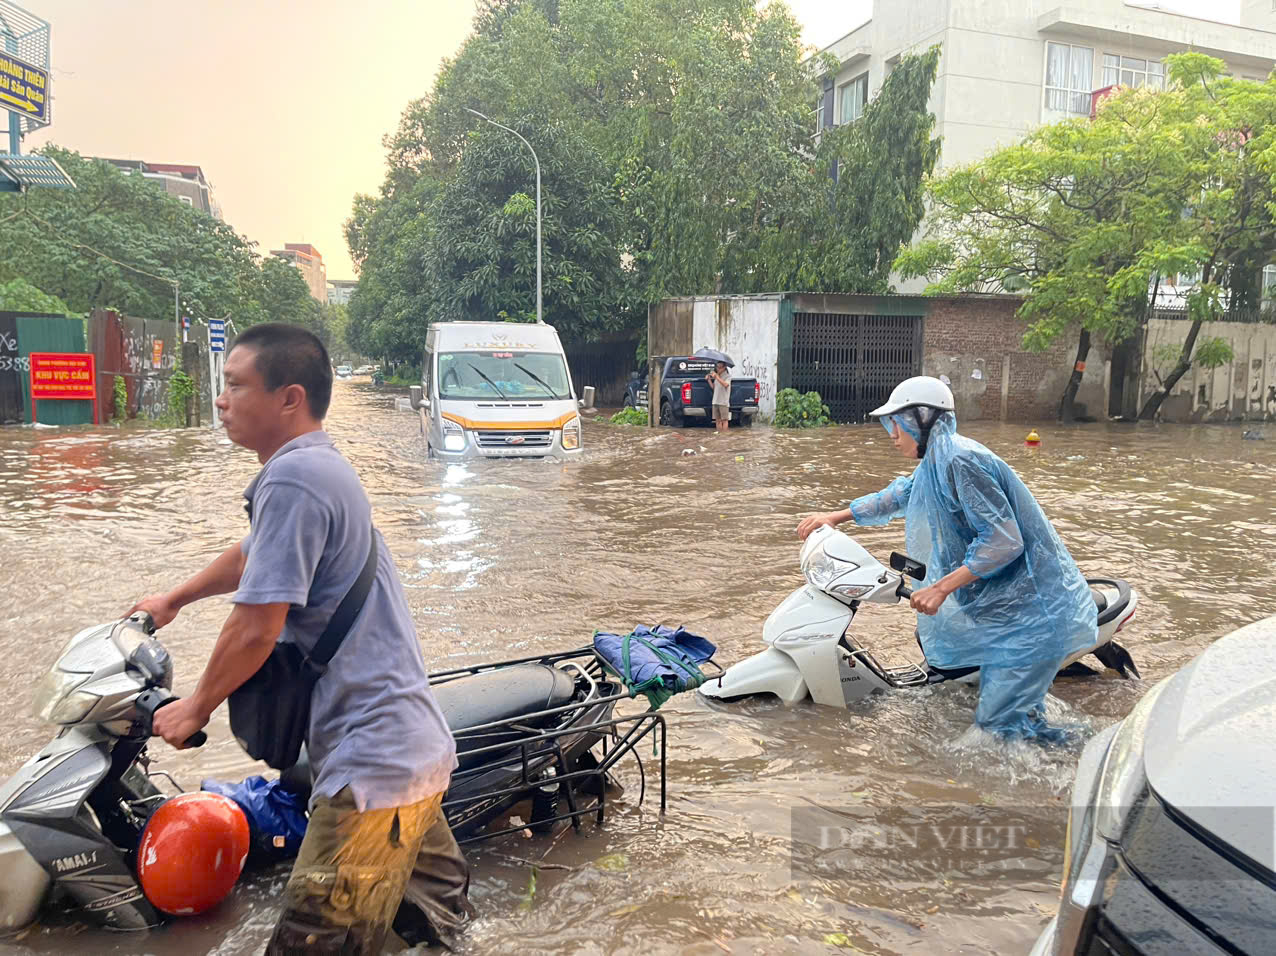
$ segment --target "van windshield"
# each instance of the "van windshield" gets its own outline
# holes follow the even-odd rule
[[[440,399],[471,400],[571,399],[565,362],[562,354],[512,351],[485,351],[481,352],[441,352],[438,356],[438,390]]]

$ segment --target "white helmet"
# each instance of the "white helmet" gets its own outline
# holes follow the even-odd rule
[[[873,417],[889,415],[910,407],[924,406],[950,412],[954,411],[954,399],[950,388],[937,378],[926,376],[916,376],[901,382],[892,392],[888,401],[868,414]]]

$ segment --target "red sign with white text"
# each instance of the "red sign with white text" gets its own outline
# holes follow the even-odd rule
[[[30,371],[31,397],[36,400],[47,399],[70,399],[95,401],[96,397],[96,383],[95,356],[90,353],[34,353],[30,353]]]

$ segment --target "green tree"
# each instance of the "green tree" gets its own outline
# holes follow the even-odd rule
[[[536,317],[536,215],[533,162],[525,147],[512,136],[489,126],[471,132],[472,142],[448,183],[441,189],[431,209],[423,256],[427,283],[436,290],[433,313],[439,320],[513,318],[528,322]],[[547,119],[523,123],[525,135],[537,129],[543,182],[542,203],[544,314],[573,338],[586,339],[625,325],[633,302],[617,239],[622,235],[620,206],[600,154]]]
[[[848,130],[831,133],[817,146],[812,108],[819,93],[818,75],[833,65],[827,58],[806,60],[798,25],[783,3],[760,7],[748,0],[484,0],[473,34],[440,72],[430,93],[408,105],[395,132],[386,138],[388,170],[380,195],[356,197],[346,234],[361,280],[351,303],[350,339],[368,354],[404,358],[418,353],[429,320],[467,316],[524,318],[535,310],[534,186],[531,159],[519,141],[468,114],[471,107],[524,134],[537,150],[543,167],[545,315],[569,338],[587,339],[618,328],[641,328],[646,304],[667,296],[794,286],[866,292],[883,287],[894,253],[916,226],[923,176],[933,162],[932,119],[924,109],[937,54],[907,59],[882,91],[880,108]],[[834,157],[840,160],[838,181],[829,175]]]
[[[744,291],[799,289],[815,292],[885,292],[890,290],[889,276],[900,249],[912,238],[924,215],[925,181],[934,169],[941,141],[932,135],[935,121],[927,106],[941,51],[937,45],[921,55],[903,56],[858,121],[824,130],[815,154],[815,161],[795,191],[751,237],[757,244],[737,270],[735,286]]]
[[[933,209],[926,237],[901,255],[896,265],[904,275],[930,276],[930,292],[1022,290],[1026,298],[1018,313],[1029,323],[1025,344],[1043,350],[1068,330],[1078,329],[1076,364],[1060,404],[1060,417],[1068,419],[1093,334],[1115,344],[1135,333],[1148,317],[1158,283],[1169,276],[1200,274],[1186,301],[1192,322],[1178,358],[1138,415],[1153,419],[1164,399],[1191,366],[1202,324],[1221,315],[1232,299],[1243,300],[1255,279],[1248,273],[1276,249],[1270,182],[1259,167],[1260,152],[1250,141],[1267,134],[1276,118],[1276,81],[1260,84],[1223,77],[1221,61],[1195,53],[1170,56],[1170,89],[1122,90],[1102,101],[1094,121],[1075,120],[1046,127],[972,165],[950,171],[930,186]]]
[[[0,311],[12,311],[72,315],[65,302],[55,296],[48,295],[24,279],[18,278],[5,282],[0,282]]]
[[[228,225],[177,200],[140,175],[129,175],[108,163],[50,145],[41,151],[59,162],[77,184],[73,190],[38,189],[21,196],[0,193],[0,241],[7,253],[0,261],[0,283],[21,278],[60,300],[74,313],[105,307],[150,319],[174,316],[174,281],[179,283],[181,311],[201,317],[231,316],[240,327],[270,318],[297,321],[312,301],[296,269],[272,257],[262,261],[251,245]]]

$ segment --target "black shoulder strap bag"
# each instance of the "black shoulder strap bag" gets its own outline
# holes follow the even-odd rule
[[[292,767],[297,761],[308,730],[312,692],[363,607],[375,575],[377,562],[376,534],[373,530],[368,558],[359,576],[341,601],[309,656],[291,642],[276,642],[270,656],[256,673],[230,695],[228,702],[230,724],[233,735],[250,756],[282,771]]]

